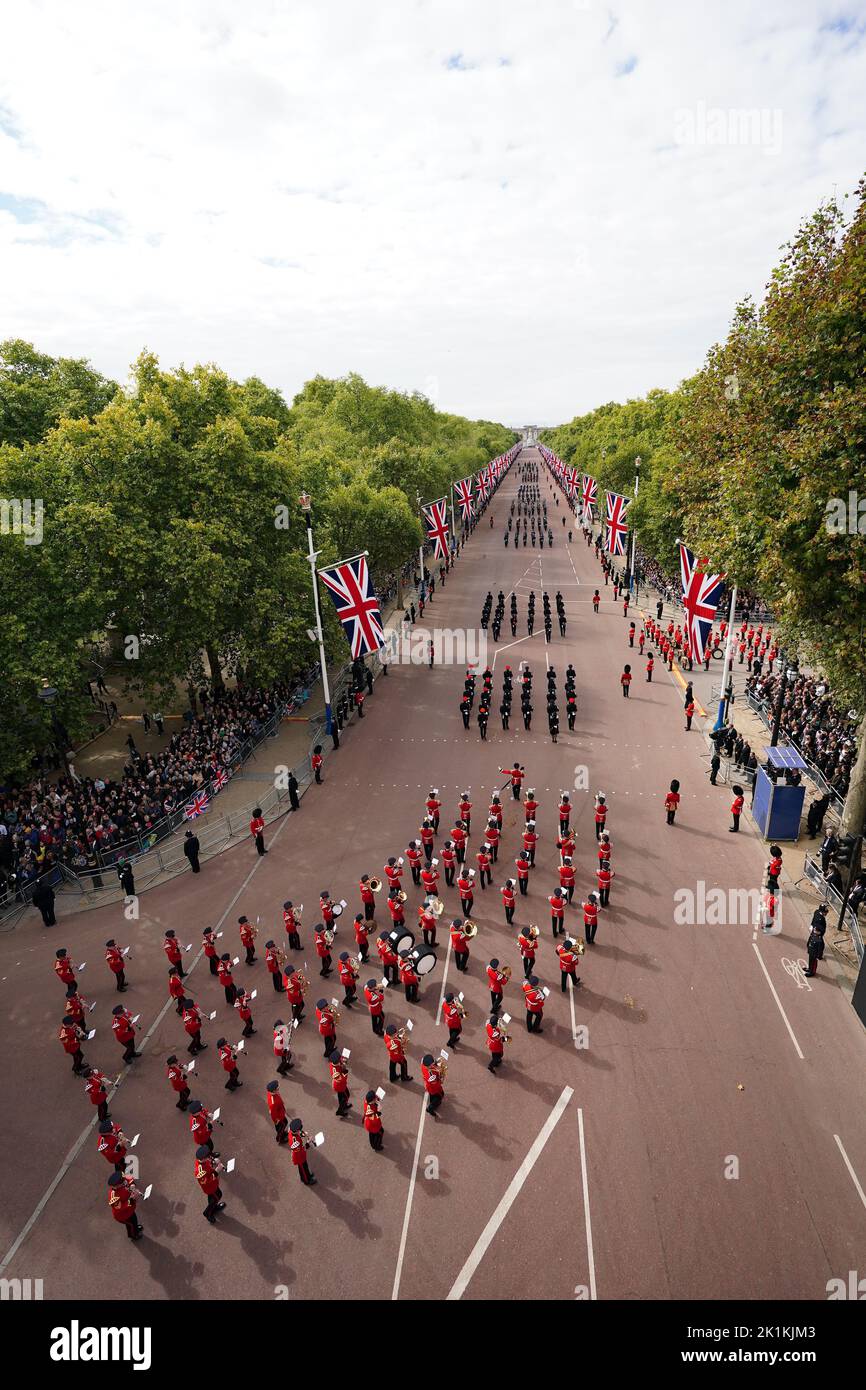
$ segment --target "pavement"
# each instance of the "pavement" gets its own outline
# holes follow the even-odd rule
[[[675,892],[757,888],[767,855],[751,821],[729,835],[729,788],[708,786],[702,732],[685,733],[680,688],[658,664],[650,686],[638,661],[630,701],[620,695],[619,675],[630,654],[621,604],[604,595],[598,616],[589,602],[601,569],[581,537],[538,554],[502,546],[504,518],[519,481],[514,467],[493,502],[494,529],[479,525],[424,618],[430,628],[475,629],[486,588],[518,591],[523,633],[528,586],[564,593],[569,631],[546,646],[542,633],[496,652],[495,691],[504,661],[530,660],[535,678],[536,727],[501,732],[495,706],[486,743],[459,721],[462,666],[393,665],[300,808],[269,827],[266,857],[244,843],[139,898],[139,920],[126,920],[122,904],[81,913],[49,931],[33,916],[0,941],[0,976],[7,989],[1,1036],[16,1077],[0,1139],[3,1275],[45,1279],[45,1298],[539,1299],[824,1299],[828,1280],[862,1268],[866,1252],[866,1121],[863,1030],[827,961],[811,981],[802,977],[803,925],[798,911],[785,915],[780,936],[763,937],[748,920],[689,925],[675,920]],[[506,927],[498,891],[517,852],[523,810],[505,794],[502,846],[492,891],[476,893],[471,971],[459,980],[468,1010],[463,1043],[452,1053],[440,1119],[424,1114],[419,1056],[445,1045],[439,999],[458,980],[441,926],[439,960],[412,1006],[395,990],[387,1017],[412,1022],[410,1085],[389,1084],[384,1044],[372,1035],[364,1004],[344,1013],[337,1036],[349,1049],[354,1110],[338,1121],[311,1010],[320,988],[312,944],[313,905],[323,887],[357,911],[359,874],[374,874],[416,834],[431,783],[443,796],[440,844],[466,788],[476,806],[471,849],[478,847],[478,815],[516,757],[540,800],[538,864],[512,927]],[[257,988],[254,1036],[241,1057],[242,1092],[226,1093],[215,1055],[217,1036],[239,1037],[236,1019],[196,951],[203,925],[215,925],[237,954],[237,916],[262,917],[261,942],[280,933],[284,898],[306,903],[300,964],[311,978],[308,1017],[298,1034],[296,1068],[280,1085],[289,1111],[326,1142],[310,1156],[318,1187],[303,1189],[268,1120],[264,1087],[273,1074],[270,1029],[278,1009],[263,962],[235,975]],[[145,1239],[131,1246],[106,1207],[108,1164],[97,1154],[91,1107],[56,1038],[63,996],[51,966],[60,944],[85,965],[80,987],[96,1004],[86,1057],[120,1080],[111,1111],[137,1143]],[[162,932],[171,925],[191,948],[190,993],[218,1017],[209,1025],[192,1093],[223,1112],[218,1148],[238,1166],[222,1183],[228,1209],[211,1228],[193,1174],[193,1141],[164,1076],[165,1057],[187,1041],[167,998]],[[556,801],[568,786],[575,809],[577,900],[594,882],[593,792],[606,791],[616,878],[594,945],[582,959],[582,989],[561,993],[546,900],[556,881]],[[124,1069],[108,1025],[115,997],[102,952],[109,935],[132,947],[126,1003],[141,1017],[144,1056]],[[514,968],[505,998],[513,1039],[500,1075],[489,1074],[483,1032],[489,1000],[483,968],[494,955]],[[531,919],[542,927],[537,973],[551,988],[541,1037],[525,1033],[516,932]],[[541,718],[547,661],[562,675],[570,659],[577,669],[579,720],[552,745]],[[384,1086],[385,1148],[374,1154],[360,1124],[363,1092]],[[666,826],[662,800],[672,776],[683,784],[676,826]],[[444,887],[445,923],[459,908],[455,891]],[[542,473],[541,490],[556,517],[555,493]],[[410,926],[422,894],[408,885]],[[339,997],[335,973],[320,993]],[[577,908],[565,920],[582,936]]]

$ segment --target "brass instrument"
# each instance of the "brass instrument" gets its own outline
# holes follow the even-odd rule
[[[444,911],[445,906],[441,899],[437,898],[431,899],[429,906],[431,910],[437,918],[441,916]]]
[[[499,1030],[501,1034],[505,1044],[510,1044],[512,1041],[512,1036],[505,1032],[500,1026]]]
[[[398,895],[398,900],[402,905],[407,901],[408,894],[403,890],[399,890]]]
[[[373,877],[368,880],[368,888],[374,893],[381,891],[382,886],[382,882],[380,879]]]
[[[406,1044],[407,1038],[406,1029],[404,1025],[398,1028],[396,1035],[400,1042]]]
[[[310,987],[309,982],[301,970],[296,970],[294,977],[297,981],[300,987],[302,994],[306,995]]]
[[[530,924],[528,931],[529,936],[537,940],[540,934],[540,928],[535,924]]]
[[[275,958],[278,964],[281,966],[285,963],[287,956],[286,952],[280,947],[276,947],[274,953]]]
[[[455,1006],[461,1019],[466,1019],[466,1010],[462,1003],[455,1000]]]
[[[512,973],[512,968],[509,964],[502,967],[502,973],[506,980],[510,980]]]
[[[326,928],[323,934],[325,943],[329,948],[333,945],[335,937],[334,929]]]
[[[334,1005],[329,1005],[325,1011],[329,1013],[335,1023],[340,1023],[342,1015],[340,1009]]]
[[[439,1074],[442,1081],[446,1080],[448,1069],[448,1065],[447,1060],[439,1058],[438,1062],[434,1062],[433,1066],[438,1069]]]
[[[477,935],[478,929],[477,924],[469,920],[463,922],[462,932],[467,938],[472,939]]]
[[[353,975],[357,979],[360,973],[358,960],[350,955],[348,962]]]
[[[585,954],[586,948],[586,942],[582,939],[576,939],[574,942],[575,949],[579,955]]]

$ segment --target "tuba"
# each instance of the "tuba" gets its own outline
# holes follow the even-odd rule
[[[462,929],[463,933],[467,938],[472,939],[477,935],[478,929],[477,924],[469,920],[464,921]]]
[[[445,906],[441,899],[437,898],[430,899],[429,905],[431,910],[437,918],[441,916],[444,911]]]
[[[377,878],[373,877],[368,880],[368,888],[374,893],[378,893],[382,887],[382,881]]]
[[[574,943],[574,947],[578,955],[582,955],[585,954],[586,948],[586,942],[582,939],[575,939]]]
[[[509,964],[502,967],[502,972],[506,980],[510,980],[512,973],[512,968]]]
[[[402,905],[407,901],[408,894],[403,890],[399,890],[398,895],[398,900]]]

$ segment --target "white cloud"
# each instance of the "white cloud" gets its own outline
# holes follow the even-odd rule
[[[803,0],[699,6],[678,0],[607,5],[587,1],[383,0],[374,6],[301,0],[116,3],[71,7],[58,0],[33,1],[5,14],[0,42],[0,284],[4,334],[26,336],[48,351],[89,355],[100,369],[120,377],[145,343],[167,364],[215,359],[237,376],[258,373],[290,395],[310,376],[360,370],[370,381],[415,389],[436,378],[442,408],[514,421],[559,421],[603,401],[669,385],[696,368],[744,293],[760,294],[781,244],[824,196],[853,189],[863,169],[866,34],[854,8]]]

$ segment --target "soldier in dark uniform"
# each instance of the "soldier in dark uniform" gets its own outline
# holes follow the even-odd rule
[[[185,836],[183,851],[189,862],[193,873],[200,873],[199,857],[200,851],[200,843],[198,838],[192,830],[187,830]]]

